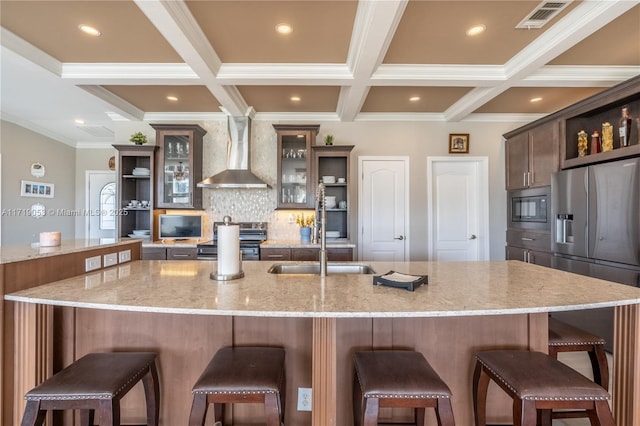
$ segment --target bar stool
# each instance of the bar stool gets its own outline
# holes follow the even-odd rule
[[[604,347],[605,341],[603,338],[592,334],[554,318],[550,316],[549,321],[549,335],[548,352],[552,357],[557,358],[559,352],[568,352],[585,351],[588,353],[592,366],[594,381],[607,390],[609,385],[609,372],[607,359]]]
[[[551,409],[585,409],[592,424],[603,426],[615,426],[608,402],[610,395],[606,390],[576,371],[550,356],[540,352],[509,350],[476,352],[476,364],[473,380],[474,411],[476,426],[486,426],[486,400],[489,381],[493,379],[513,400],[513,426],[536,426],[538,417],[537,410],[541,410],[541,425],[551,425]]]
[[[81,425],[86,426],[92,425],[96,410],[101,426],[120,426],[120,400],[139,380],[143,382],[146,400],[147,426],[159,426],[159,387],[155,353],[141,352],[114,352],[112,353],[90,353],[79,359],[28,392],[25,396],[27,402],[21,426],[38,426],[43,424],[47,410],[56,410],[77,409],[81,411]]]
[[[435,408],[437,418],[439,426],[455,426],[451,402],[451,391],[442,379],[438,375],[420,352],[406,350],[376,350],[357,352],[354,355],[355,373],[354,377],[353,396],[354,424],[364,426],[373,426],[378,424],[379,408],[386,407],[415,408],[416,425],[423,426],[425,419],[425,408]]]
[[[281,348],[267,347],[226,347],[218,350],[193,387],[193,399],[189,422],[190,426],[204,426],[209,403],[214,405],[215,422],[222,422],[224,418],[224,406],[228,403],[252,403],[259,402],[264,404],[267,421],[267,426],[280,426],[284,419],[286,387],[285,364],[285,350]]]

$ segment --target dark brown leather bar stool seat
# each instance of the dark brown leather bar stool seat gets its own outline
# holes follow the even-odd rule
[[[193,387],[193,401],[189,422],[189,426],[200,426],[204,425],[209,404],[213,404],[215,421],[224,421],[224,404],[231,403],[254,403],[259,402],[264,404],[267,421],[267,426],[280,426],[284,419],[286,387],[285,364],[285,350],[281,348],[267,347],[226,347],[218,350]]]
[[[493,380],[514,400],[513,409],[514,426],[536,426],[539,414],[541,425],[551,425],[551,409],[577,409],[586,410],[592,425],[615,426],[608,402],[610,396],[606,390],[576,371],[550,356],[541,352],[536,352],[513,350],[497,350],[477,352],[473,383],[474,413],[477,426],[486,426],[486,400],[489,381]],[[538,414],[537,410],[543,410]]]
[[[28,392],[25,396],[27,402],[21,426],[33,426],[42,425],[47,410],[59,410],[76,409],[81,411],[81,424],[85,426],[92,425],[96,411],[100,426],[120,426],[120,399],[142,379],[146,398],[147,426],[159,426],[159,387],[156,363],[156,354],[147,352],[114,352],[112,353],[93,353],[87,354]]]
[[[423,426],[425,419],[425,408],[435,408],[438,424],[442,426],[455,426],[451,402],[451,392],[449,388],[427,361],[421,353],[407,350],[376,350],[356,352],[354,356],[355,372],[353,394],[354,421],[356,425],[365,426],[373,426],[378,424],[379,407],[415,408],[416,425]]]

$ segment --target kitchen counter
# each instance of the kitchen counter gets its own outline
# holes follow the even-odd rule
[[[355,350],[390,347],[415,349],[423,353],[452,389],[454,413],[458,424],[473,423],[470,397],[473,353],[483,348],[504,347],[546,351],[548,312],[614,306],[616,311],[616,334],[614,360],[614,413],[619,425],[639,423],[640,396],[636,383],[640,382],[640,349],[633,336],[640,337],[640,289],[516,261],[472,262],[367,262],[379,275],[391,270],[412,274],[428,274],[429,283],[411,291],[372,285],[372,275],[331,274],[324,278],[313,275],[279,275],[266,273],[272,262],[243,261],[244,278],[220,282],[211,280],[208,275],[217,269],[216,261],[139,261],[5,295],[5,299],[16,305],[16,323],[45,325],[47,308],[57,306],[78,324],[92,324],[88,329],[71,325],[52,341],[63,347],[50,350],[74,353],[73,358],[90,351],[144,348],[158,351],[164,402],[161,417],[164,424],[185,424],[188,418],[192,384],[215,351],[221,346],[254,344],[281,345],[287,350],[287,400],[296,401],[298,387],[313,387],[313,412],[298,412],[294,404],[287,404],[286,424],[321,426],[350,426],[351,418],[352,355]],[[25,326],[15,358],[36,364],[43,356],[28,343],[39,333]],[[490,423],[508,423],[512,412],[508,399],[495,398],[489,411]],[[233,407],[233,422],[254,423],[262,418],[262,408]],[[15,392],[15,405],[24,403],[19,396],[31,386],[27,379]],[[402,412],[394,412],[392,421],[403,421]],[[129,422],[140,423],[139,418],[128,418]],[[44,313],[30,307],[44,307]]]
[[[425,274],[429,276],[429,284],[419,288],[414,292],[372,285],[372,275],[344,274],[329,275],[323,280],[313,275],[280,275],[266,273],[272,262],[256,261],[243,261],[244,278],[226,282],[211,281],[209,274],[217,269],[216,262],[190,261],[173,262],[153,261],[133,262],[117,273],[80,276],[6,295],[6,300],[64,306],[149,312],[213,315],[307,316],[312,317],[410,317],[491,315],[587,309],[640,303],[640,289],[515,261],[493,262],[406,262],[367,262],[379,275],[391,270],[412,274]],[[85,286],[88,279],[93,285]]]
[[[209,240],[203,239],[189,239],[187,240],[178,240],[180,241],[172,240],[164,240],[166,241],[159,240],[153,241],[143,240],[142,247],[160,247],[167,248],[171,247],[180,248],[196,248],[198,244],[207,242]]]
[[[52,256],[77,253],[91,249],[112,247],[124,244],[128,244],[135,240],[127,238],[117,239],[107,238],[105,239],[85,239],[63,240],[60,246],[52,247],[40,247],[39,244],[29,245],[17,245],[0,247],[0,264],[3,264]]]
[[[320,248],[320,243],[303,243],[299,240],[267,240],[261,243],[261,248]],[[355,248],[356,244],[353,243],[346,239],[341,239],[327,239],[326,248]]]

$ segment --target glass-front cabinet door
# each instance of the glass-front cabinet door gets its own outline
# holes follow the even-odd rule
[[[202,139],[206,131],[197,125],[157,125],[152,125],[156,130],[156,143],[159,147],[158,154],[158,170],[156,175],[157,189],[157,208],[198,209],[202,208],[202,189],[196,186],[198,182],[202,180]]]
[[[277,133],[278,143],[277,155],[278,183],[277,187],[278,193],[278,203],[277,208],[284,209],[300,209],[313,208],[313,196],[312,192],[314,187],[310,173],[311,146],[315,143],[315,138],[319,129],[319,125],[273,125]]]

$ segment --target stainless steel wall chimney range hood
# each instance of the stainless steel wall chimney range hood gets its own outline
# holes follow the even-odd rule
[[[253,174],[250,170],[250,142],[251,124],[249,116],[228,116],[227,169],[198,183],[197,187],[208,188],[272,188],[269,185]]]

